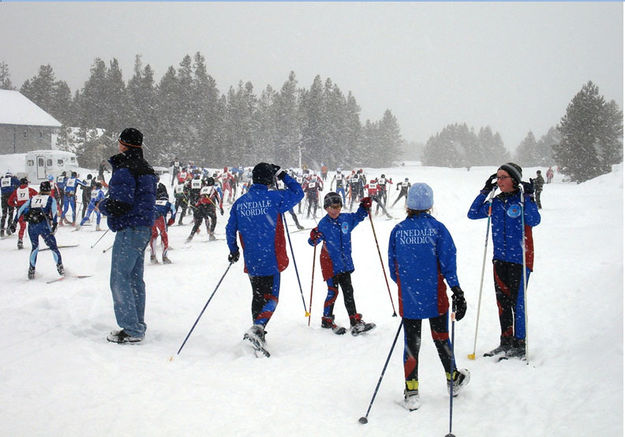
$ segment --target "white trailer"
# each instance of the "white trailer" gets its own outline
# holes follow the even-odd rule
[[[47,179],[50,174],[55,178],[65,170],[68,177],[72,171],[78,171],[78,162],[75,153],[58,150],[36,150],[25,153],[25,166],[28,179],[32,183],[40,182]]]

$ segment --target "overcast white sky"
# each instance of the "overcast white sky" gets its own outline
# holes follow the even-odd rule
[[[205,56],[208,68],[222,94],[241,80],[252,82],[258,94],[267,84],[278,90],[293,69],[301,87],[309,88],[315,75],[332,79],[346,95],[351,90],[362,108],[360,120],[379,120],[387,108],[397,117],[405,140],[425,141],[449,123],[464,122],[477,129],[487,125],[500,132],[507,147],[513,150],[531,129],[538,138],[563,117],[568,103],[588,80],[592,80],[608,100],[614,99],[623,109],[623,2],[470,3],[374,3],[291,2],[275,3],[238,2],[190,3],[163,2],[151,3],[22,3],[0,2],[0,60],[8,64],[13,84],[19,88],[25,80],[36,75],[41,64],[51,64],[58,80],[65,80],[73,91],[83,87],[95,58],[119,59],[126,81],[131,77],[136,53],[155,69],[157,82],[171,64],[177,68],[184,55],[199,51]]]

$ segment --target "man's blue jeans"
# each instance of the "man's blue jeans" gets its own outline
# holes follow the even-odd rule
[[[114,305],[114,311],[118,325],[128,334],[134,337],[143,338],[146,330],[146,325],[144,321],[145,303],[145,284],[143,280],[144,268],[144,254],[151,235],[151,228],[146,226],[117,230],[112,252],[112,259],[110,279],[110,284]]]

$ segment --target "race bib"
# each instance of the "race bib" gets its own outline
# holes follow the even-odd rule
[[[39,208],[43,208],[46,206],[49,195],[36,195],[31,199],[30,206],[31,209]]]
[[[168,202],[168,200],[166,199],[158,199],[160,200],[156,200],[155,204],[159,206],[166,206]]]
[[[9,187],[11,184],[11,178],[5,177],[1,179],[1,187],[4,188]]]

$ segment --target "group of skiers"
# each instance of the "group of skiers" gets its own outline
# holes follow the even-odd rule
[[[106,215],[109,229],[116,233],[113,249],[110,281],[115,313],[120,330],[112,331],[106,338],[114,343],[139,343],[145,336],[145,284],[143,280],[144,253],[149,243],[151,262],[157,263],[155,242],[159,235],[163,244],[162,263],[169,263],[167,227],[175,224],[178,215],[178,225],[190,208],[195,222],[186,241],[190,242],[204,222],[209,239],[214,240],[218,210],[224,216],[224,200],[232,204],[225,229],[229,264],[236,263],[242,254],[252,290],[252,325],[243,336],[257,352],[269,356],[266,346],[266,328],[277,307],[280,291],[280,274],[290,264],[286,251],[284,212],[290,212],[295,218],[294,207],[307,200],[307,218],[317,219],[317,210],[322,207],[325,213],[310,232],[308,243],[316,249],[321,244],[319,257],[323,279],[327,286],[320,326],[340,335],[348,331],[335,321],[334,306],[341,289],[352,335],[359,335],[376,327],[375,323],[366,322],[357,310],[351,278],[355,268],[352,258],[351,232],[366,217],[372,218],[372,204],[390,218],[386,207],[391,179],[384,174],[368,180],[361,168],[345,174],[338,168],[321,203],[320,198],[328,172],[318,175],[312,170],[296,171],[263,162],[234,174],[227,167],[210,175],[205,169],[182,167],[177,160],[172,164],[173,205],[167,189],[144,158],[142,150],[143,134],[134,128],[127,128],[119,136],[119,154],[110,158],[112,173],[106,194],[101,183],[88,176],[83,182],[75,172],[42,182],[38,192],[28,186],[28,179],[6,174],[2,179],[2,235],[16,232],[19,223],[18,247],[23,248],[22,239],[27,223],[32,249],[29,259],[28,279],[34,278],[40,236],[51,249],[59,275],[65,274],[54,232],[61,223],[76,225],[76,188],[83,189],[83,217],[77,230],[96,212],[98,230],[101,214]],[[460,321],[466,313],[467,304],[456,273],[456,248],[448,229],[430,214],[435,195],[426,183],[412,183],[406,178],[395,186],[400,193],[392,206],[405,197],[406,218],[397,224],[390,233],[388,245],[388,270],[398,289],[399,308],[404,334],[403,362],[405,377],[403,407],[412,411],[420,407],[418,365],[423,319],[429,319],[432,336],[445,372],[449,393],[455,397],[470,381],[470,371],[456,367],[449,335],[449,318]],[[533,265],[532,227],[540,224],[539,195],[543,182],[540,173],[528,182],[522,182],[522,169],[514,163],[505,163],[487,180],[467,212],[470,219],[488,218],[493,230],[493,273],[501,330],[499,346],[484,355],[505,358],[526,358],[524,293]],[[451,312],[445,281],[451,290]],[[20,208],[14,218],[10,207]],[[72,208],[72,222],[65,216]],[[237,186],[242,187],[237,198]],[[355,201],[359,206],[352,212]]]

